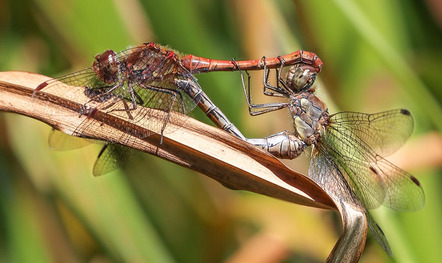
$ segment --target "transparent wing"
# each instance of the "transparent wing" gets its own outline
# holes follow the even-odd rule
[[[94,166],[93,172],[94,176],[98,176],[106,174],[119,168],[123,166],[136,151],[130,148],[121,145],[115,144],[108,144],[103,147],[98,156]],[[72,150],[83,147],[92,143],[99,143],[103,144],[103,142],[101,141],[89,139],[85,139],[75,136],[71,136],[57,130],[52,129],[49,136],[49,142],[51,149],[56,150]]]
[[[73,89],[67,93],[63,87],[67,85],[75,87],[101,87],[107,85],[100,80],[92,69],[93,68],[87,68],[82,70],[62,76],[57,78],[51,79],[40,84],[35,90],[33,97],[38,92],[43,92],[52,94],[58,96],[63,96],[68,97],[76,95],[76,93],[84,93],[84,90],[78,91],[77,89]]]
[[[341,200],[347,203],[360,203],[359,199],[355,196],[347,181],[346,177],[342,174],[339,168],[336,164],[332,159],[330,155],[325,154],[320,151],[314,154],[311,160],[309,167],[308,173],[309,177],[314,181],[331,196],[335,196],[335,200]]]
[[[168,81],[162,81],[164,82],[144,83],[140,84],[133,87],[136,95],[135,95],[140,105],[144,107],[163,110],[168,112],[173,111],[181,113],[187,115],[193,110],[198,102],[192,98],[185,92],[174,84]],[[194,82],[194,86],[198,87],[201,89],[198,83]]]
[[[72,136],[69,135],[54,129],[51,129],[51,131],[48,137],[48,141],[49,145],[52,150],[60,151],[67,150],[72,150],[76,149],[81,148],[90,144],[91,142],[92,141],[88,140],[78,137]]]
[[[321,143],[316,145],[317,149],[324,155],[334,162],[341,175],[345,176],[348,186],[358,197],[367,209],[379,207],[385,198],[385,191],[380,176],[373,175],[366,166],[364,162],[360,161],[361,157],[357,158],[353,158],[352,156],[364,154],[356,147],[353,147],[351,142],[349,142],[344,139],[336,138],[334,134],[328,130],[321,138]]]
[[[331,157],[341,172],[346,176],[350,186],[368,209],[377,207],[383,204],[395,210],[416,210],[423,207],[425,200],[423,190],[416,178],[395,166],[373,151],[372,148],[361,139],[339,124],[333,122],[325,131],[321,139],[321,143],[317,145],[318,149],[325,154]],[[351,125],[350,121],[347,125]]]
[[[422,209],[425,203],[425,195],[419,181],[411,174],[397,167],[383,158],[379,156],[375,166],[371,168],[373,172],[381,175],[385,189],[385,198],[383,204],[386,206],[396,210],[405,210],[410,211]]]
[[[42,83],[36,88],[36,92],[42,90],[40,91],[48,92],[52,94],[56,94],[61,85],[68,85],[76,87],[88,87],[88,89],[100,89],[109,88],[109,84],[106,83],[101,80],[94,71],[92,67],[89,67],[82,70],[64,75],[47,81]],[[137,50],[136,48],[132,48],[121,52],[119,52],[117,56],[120,61],[123,61],[127,59],[128,55]],[[60,95],[68,95],[66,94],[59,94]]]
[[[323,188],[329,195],[334,195],[337,200],[340,200],[346,203],[359,203],[359,199],[353,195],[354,193],[348,184],[345,176],[342,174],[340,169],[331,158],[332,157],[321,152],[317,152],[313,157],[310,164],[308,173],[310,178]],[[370,230],[372,231],[374,237],[384,250],[391,256],[392,254],[389,244],[382,230],[368,211],[366,210],[365,212]]]
[[[394,257],[388,241],[384,233],[380,227],[369,212],[366,210],[365,214],[367,219],[368,225],[375,239],[386,252],[390,257]]]
[[[104,146],[100,152],[94,165],[93,172],[94,176],[100,176],[108,173],[120,168],[134,155],[136,151],[130,148],[117,144],[109,144]]]
[[[414,126],[414,121],[409,111],[404,109],[397,109],[395,110],[387,111],[373,114],[369,114],[354,112],[342,112],[332,115],[331,118],[332,125],[342,134],[348,137],[352,137],[356,140],[362,140],[375,152],[385,157],[393,153],[402,146],[412,133]]]

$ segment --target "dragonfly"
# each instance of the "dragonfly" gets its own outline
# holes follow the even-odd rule
[[[425,198],[422,188],[416,178],[385,160],[383,156],[387,156],[402,146],[413,130],[413,119],[409,111],[401,109],[374,114],[343,112],[330,115],[326,106],[314,93],[313,83],[322,66],[322,61],[313,53],[301,50],[282,56],[267,59],[238,61],[234,60],[214,60],[191,55],[183,56],[177,52],[154,43],[146,43],[119,53],[108,50],[96,56],[92,66],[76,73],[42,83],[36,88],[35,92],[49,92],[57,89],[58,85],[68,85],[84,87],[83,92],[89,99],[83,106],[82,114],[89,115],[98,110],[103,110],[109,113],[116,111],[126,112],[129,120],[135,122],[146,117],[146,112],[152,109],[159,109],[165,111],[163,123],[154,130],[162,135],[169,119],[167,113],[171,111],[188,114],[197,104],[215,124],[233,135],[267,151],[279,158],[290,159],[296,158],[310,146],[314,147],[308,175],[319,184],[325,187],[330,178],[339,177],[344,179],[355,200],[361,202],[368,209],[377,207],[382,204],[397,210],[416,210],[424,206]],[[240,132],[202,90],[193,74],[227,70],[240,72],[250,114],[254,116],[281,109],[288,108],[292,116],[294,131],[285,131],[262,138],[248,139]],[[250,76],[247,70],[263,70],[264,95],[287,98],[287,102],[260,104],[253,104],[250,95]],[[391,252],[384,235],[367,211],[369,225],[378,241],[387,252]],[[102,167],[114,154],[105,147],[97,161]],[[269,74],[271,69],[275,69],[277,77],[276,86],[269,83]],[[81,124],[73,135],[80,136],[87,127]],[[141,114],[132,117],[131,111],[141,106]],[[94,169],[94,174],[98,175],[107,169]],[[243,71],[248,75],[248,86],[244,82]],[[290,66],[285,78],[282,70]]]
[[[308,176],[323,188],[340,193],[345,188],[351,194],[348,201],[363,205],[369,226],[378,242],[391,257],[392,253],[385,235],[368,211],[381,205],[400,211],[413,211],[423,208],[425,201],[425,195],[420,183],[414,176],[392,164],[384,158],[398,150],[410,136],[414,128],[414,121],[410,112],[405,109],[397,109],[371,114],[346,111],[333,114],[329,114],[327,106],[315,94],[315,87],[306,79],[302,77],[311,71],[300,70],[300,65],[291,66],[286,73],[282,72],[283,64],[276,72],[277,80],[275,86],[269,83],[270,68],[265,67],[265,57],[263,61],[264,80],[263,91],[265,95],[286,98],[285,102],[258,104],[253,104],[250,94],[250,75],[246,72],[248,80],[245,86],[244,74],[240,70],[242,83],[250,114],[254,116],[286,108],[290,112],[294,130],[281,132],[261,139],[247,139],[245,140],[267,151],[279,158],[288,159],[295,159],[310,146],[312,156],[308,172]],[[345,182],[340,184],[335,182]]]
[[[124,112],[127,120],[135,123],[145,119],[155,110],[160,110],[162,122],[147,122],[152,133],[139,135],[146,137],[154,133],[161,134],[160,144],[162,143],[165,127],[171,119],[169,112],[173,111],[187,115],[198,105],[209,118],[220,128],[244,140],[248,140],[228,119],[203,91],[193,74],[224,70],[260,70],[264,68],[276,68],[289,65],[299,65],[297,75],[302,74],[302,79],[297,85],[307,86],[311,85],[322,67],[322,61],[313,53],[306,51],[299,50],[286,55],[267,59],[265,64],[263,59],[239,61],[231,60],[215,60],[189,55],[182,55],[176,51],[155,43],[144,43],[135,47],[119,52],[108,50],[95,56],[92,66],[80,71],[46,81],[36,87],[33,96],[43,92],[56,94],[64,97],[77,96],[80,92],[87,97],[87,101],[83,104],[80,113],[88,117],[77,127],[72,135],[81,137],[85,130],[89,129],[89,118],[98,111],[104,111],[105,113]],[[106,168],[106,162],[100,160],[111,160],[110,156],[115,155],[111,149],[116,148],[109,143],[100,153],[96,166],[101,167],[94,170],[94,174],[98,175],[106,173],[119,165],[111,165]],[[73,149],[84,145],[86,143],[62,143],[63,139],[57,137],[65,137],[54,131],[50,134],[51,147],[55,149]],[[72,89],[69,94],[57,94],[62,84],[83,88],[79,89]]]
[[[260,147],[280,158],[287,159],[293,159],[297,157],[309,146],[316,147],[312,153],[313,158],[310,168],[311,177],[325,178],[322,172],[314,172],[321,166],[333,166],[324,164],[332,162],[337,165],[340,174],[345,175],[353,192],[357,193],[365,206],[369,209],[378,207],[382,204],[397,210],[418,210],[424,205],[424,193],[418,180],[413,176],[390,163],[385,158],[399,149],[410,136],[414,128],[414,120],[409,111],[405,109],[400,109],[372,114],[353,112],[342,112],[330,115],[327,106],[315,94],[315,89],[313,85],[317,73],[321,71],[323,64],[320,58],[312,52],[299,50],[288,55],[267,59],[242,61],[228,60],[217,60],[187,55],[183,61],[187,68],[196,73],[216,71],[237,70],[241,72],[241,77],[250,115],[254,116],[286,108],[290,111],[295,132],[291,133],[286,131],[263,138],[245,140]],[[264,70],[263,79],[263,93],[268,96],[273,96],[287,98],[288,102],[253,104],[250,94],[250,76],[246,70],[260,70]],[[276,69],[277,85],[273,86],[269,83],[270,69]],[[247,74],[249,83],[245,86],[243,71]],[[291,66],[283,79],[283,68]]]
[[[323,188],[337,193],[348,190],[350,202],[363,205],[369,226],[375,238],[388,254],[392,255],[391,249],[382,230],[367,210],[384,205],[394,210],[411,211],[421,209],[425,202],[425,196],[420,183],[414,176],[390,163],[385,158],[399,149],[410,136],[414,128],[414,119],[407,109],[398,109],[372,114],[345,111],[330,115],[327,106],[315,94],[313,83],[322,66],[322,61],[313,53],[298,51],[287,56],[243,62],[210,60],[206,58],[191,57],[185,62],[188,68],[196,72],[222,71],[235,69],[241,72],[241,79],[250,114],[254,116],[286,108],[291,114],[294,131],[284,131],[264,138],[244,139],[248,142],[267,151],[277,157],[284,159],[294,159],[303,153],[308,147],[312,146],[311,158],[308,176]],[[263,93],[268,96],[285,98],[286,102],[258,104],[252,103],[249,70],[263,69]],[[270,69],[275,69],[277,81],[275,86],[269,83]],[[302,57],[309,57],[304,63],[289,64],[294,61],[288,57],[297,57],[299,63]],[[246,86],[243,73],[247,73],[247,84]],[[289,70],[282,71],[289,65]]]

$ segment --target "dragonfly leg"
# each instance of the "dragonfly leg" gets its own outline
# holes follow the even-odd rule
[[[116,111],[123,111],[127,113],[128,114],[128,118],[132,120],[133,116],[129,113],[137,108],[137,100],[141,100],[142,101],[140,97],[135,91],[132,86],[129,82],[128,87],[129,85],[129,91],[131,102],[131,108],[128,104],[125,99],[125,98],[120,95],[112,94],[111,92],[115,90],[115,87],[109,88],[111,89],[105,91],[102,96],[105,95],[109,96],[113,101],[109,103],[101,109],[106,110],[115,105],[118,101],[122,101],[123,105],[124,108],[118,108],[112,109],[107,112],[108,113]],[[123,84],[119,85],[116,86],[121,87]],[[109,98],[105,101],[108,102]]]
[[[263,72],[263,93],[268,96],[283,97],[287,97],[290,95],[289,94],[286,90],[286,86],[284,82],[281,82],[281,74],[283,70],[284,65],[285,67],[284,60],[280,57],[277,58],[280,60],[281,65],[279,70],[275,68],[277,77],[276,87],[272,85],[268,82],[270,74],[270,70],[271,69],[267,68],[266,60],[265,56],[262,58],[264,66]],[[283,87],[280,87],[280,83],[283,84]]]
[[[114,86],[105,86],[94,88],[85,87],[85,89],[84,93],[87,97],[91,98],[85,103],[85,105],[89,103],[96,102],[105,102],[112,98],[114,96],[111,92],[115,90],[116,89],[122,87],[118,84]]]
[[[142,99],[139,95],[135,90],[133,86],[133,83],[128,83],[129,89],[129,93],[130,95],[133,108],[132,108],[133,110],[137,108],[137,101],[139,105],[143,105],[144,104]]]
[[[158,105],[155,102],[152,108],[153,108],[165,110],[166,114],[167,114],[166,118],[164,118],[162,126],[160,132],[161,135],[160,144],[162,144],[164,131],[168,122],[169,122],[170,116],[170,112],[174,109],[177,98],[180,98],[180,104],[182,113],[186,114],[185,110],[182,96],[180,92],[176,90],[159,87],[147,85],[142,85],[143,88],[159,92],[170,96],[170,101],[167,108],[163,107],[162,106],[163,103],[159,101]],[[148,102],[146,106],[150,106]],[[159,100],[162,100],[160,97]]]
[[[253,104],[251,97],[250,89],[251,83],[250,78],[250,74],[245,69],[245,74],[246,72],[248,80],[246,86],[244,79],[244,72],[239,66],[234,59],[232,62],[237,68],[240,73],[242,84],[243,90],[245,95],[249,110],[249,114],[253,116],[255,116],[284,108],[289,106],[289,103],[277,103],[257,104]],[[267,71],[267,69],[265,65],[265,58],[263,58],[264,60],[264,66]],[[266,77],[264,77],[264,82],[266,82]],[[275,88],[276,90],[276,87],[272,87]]]
[[[113,94],[112,92],[124,86],[124,79],[121,79],[116,85],[112,86],[106,86],[94,88],[85,87],[85,91],[84,92],[86,96],[90,98],[83,106],[84,110],[85,109],[91,108],[86,105],[93,102],[107,103],[107,105],[101,109],[105,109],[104,110],[109,108],[115,104],[118,100],[124,100],[120,95]],[[129,84],[129,91],[131,96],[132,104],[132,108],[129,108],[127,104],[124,105],[124,109],[114,109],[110,111],[124,111],[128,112],[136,109],[136,105],[137,106],[133,88]],[[113,102],[108,103],[111,98]],[[129,117],[131,115],[128,113]]]
[[[94,88],[90,88],[85,86],[84,94],[90,99],[83,104],[80,113],[83,115],[89,115],[93,111],[98,110],[96,105],[97,101],[101,106],[105,106],[100,108],[104,110],[110,107],[116,103],[116,95],[111,93],[111,92],[120,87],[122,87],[118,84],[114,86],[105,86]]]
[[[114,96],[113,102],[112,102],[100,109],[102,110],[106,110],[114,105],[119,101],[121,101],[123,105],[124,109],[113,109],[109,111],[105,112],[108,113],[115,111],[123,111],[127,114],[129,119],[132,120],[134,119],[131,113],[134,109],[134,108],[129,107],[129,106],[126,100],[120,97],[116,96],[115,98]]]
[[[131,109],[130,108],[125,100],[123,100],[123,104],[125,109],[126,114],[127,114],[129,119],[132,120],[134,119],[131,113]]]
[[[132,103],[131,105],[132,107],[129,106],[126,100],[122,96],[114,95],[112,96],[115,98],[113,103],[110,104],[103,108],[103,109],[107,109],[114,105],[118,100],[121,100],[123,104],[124,108],[125,109],[113,109],[108,112],[118,111],[122,111],[126,112],[129,118],[129,119],[133,120],[133,117],[130,112],[136,109],[137,109],[137,102],[141,105],[143,105],[143,101],[136,91],[134,89],[132,84],[130,83],[128,84],[129,88],[130,99]]]
[[[280,88],[286,91],[289,90],[287,87],[285,80],[282,76],[283,70],[284,65],[285,67],[285,61],[283,57],[279,56],[277,57],[280,61],[281,66],[279,70],[276,70],[277,79],[277,86],[280,87],[279,85],[281,85],[284,87]]]

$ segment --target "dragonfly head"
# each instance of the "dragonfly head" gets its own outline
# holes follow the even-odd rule
[[[317,72],[313,66],[304,64],[300,64],[293,66],[289,69],[286,82],[289,88],[296,93],[302,91],[309,91],[311,88],[317,76]]]
[[[108,50],[104,52],[95,56],[95,60],[92,67],[95,73],[99,79],[105,83],[110,84],[116,82],[118,79],[119,65],[119,61],[116,53],[112,50]]]

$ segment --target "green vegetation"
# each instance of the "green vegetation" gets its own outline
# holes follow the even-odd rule
[[[373,112],[406,107],[415,117],[415,131],[406,151],[397,162],[422,182],[428,202],[422,212],[400,213],[381,208],[372,212],[388,238],[395,257],[391,260],[371,236],[360,262],[435,262],[442,257],[442,242],[441,170],[433,161],[440,150],[442,79],[442,60],[441,11],[431,5],[432,1],[351,1],[347,0],[321,1],[205,1],[199,0],[177,1],[170,0],[156,1],[141,0],[119,1],[57,1],[53,0],[7,1],[0,3],[0,71],[21,70],[56,76],[90,66],[94,55],[107,49],[120,50],[145,42],[157,42],[186,54],[222,59],[256,59],[286,54],[298,48],[316,52],[325,64],[319,77],[318,92],[329,105],[331,113],[341,110]],[[61,152],[51,151],[47,143],[48,126],[26,117],[2,112],[0,160],[0,262],[221,262],[231,258],[245,256],[284,262],[323,262],[339,236],[339,223],[332,212],[298,206],[252,193],[228,190],[209,178],[151,156],[136,156],[125,169],[97,178],[92,177],[92,168],[99,146],[89,146],[80,150]],[[249,117],[238,73],[225,72],[196,75],[202,87],[222,111],[249,137],[264,136],[290,128],[288,112],[273,113],[260,117]],[[260,95],[261,74],[253,76],[255,102],[272,100]],[[306,172],[309,160],[305,157],[286,163],[295,169]],[[196,109],[194,117],[209,124],[208,119]],[[428,148],[422,149],[418,144],[428,139]]]

